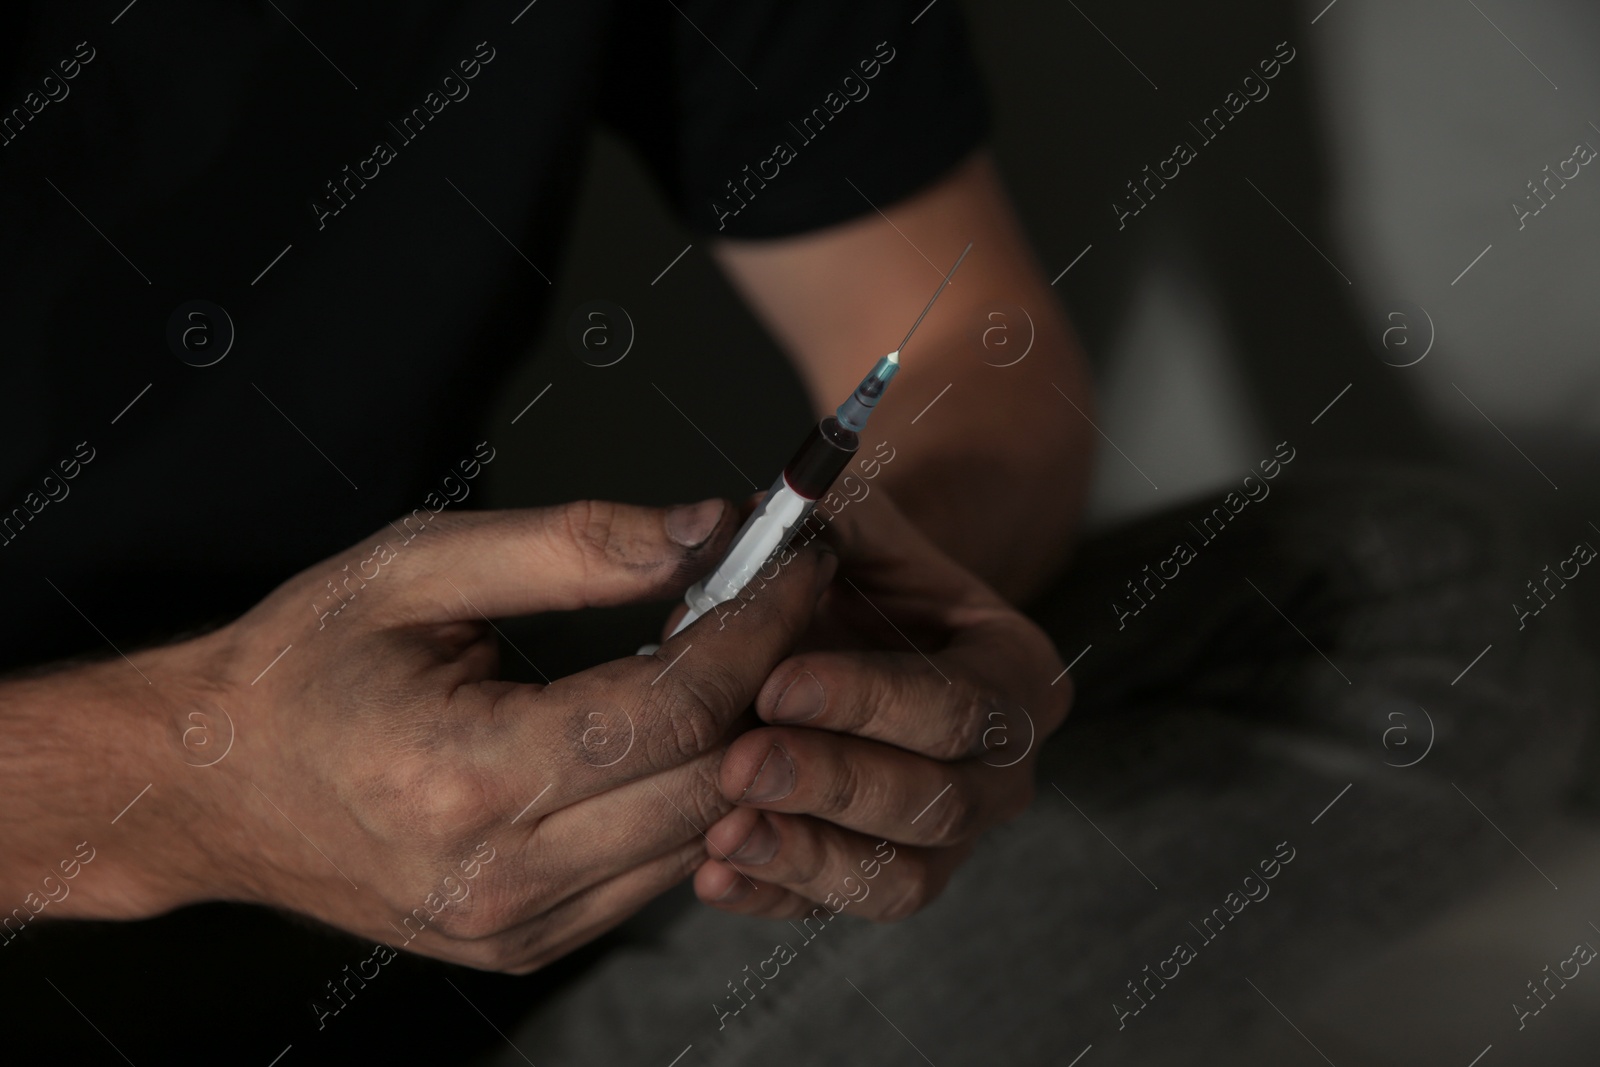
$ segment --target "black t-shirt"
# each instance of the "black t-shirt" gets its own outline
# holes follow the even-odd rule
[[[0,669],[134,645],[236,615],[292,573],[421,505],[474,446],[497,385],[528,348],[552,287],[593,124],[607,122],[636,148],[681,220],[700,234],[757,238],[802,232],[870,211],[846,177],[885,205],[938,178],[974,148],[984,132],[984,103],[954,1],[562,0],[363,4],[154,0],[8,4],[0,56]],[[216,905],[141,924],[34,925],[0,949],[0,999],[9,1009],[0,1059],[122,1062],[43,981],[48,977],[135,1061],[265,1063],[292,1042],[294,1063],[461,1052],[494,1037],[456,1003],[436,971],[413,959],[388,969],[385,994],[318,1033],[308,999],[361,953],[264,912]],[[536,985],[456,973],[477,1004],[503,1016]]]
[[[239,612],[290,574],[418,506],[458,461],[473,456],[477,427],[500,382],[531,341],[554,278],[592,124],[605,121],[635,146],[681,220],[704,235],[767,237],[815,229],[871,210],[845,178],[886,204],[939,177],[982,136],[983,102],[953,4],[541,0],[537,3],[381,4],[148,3],[91,15],[83,5],[12,4],[0,53],[0,318],[6,337],[0,386],[0,594],[6,622],[0,669],[107,647],[84,617],[118,645],[153,640]]]

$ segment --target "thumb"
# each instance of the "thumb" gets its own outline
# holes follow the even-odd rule
[[[840,571],[892,616],[896,607],[918,617],[934,617],[948,622],[953,614],[972,607],[989,608],[1006,606],[999,594],[940,549],[881,489],[847,504],[829,521],[827,537],[840,556]]]
[[[719,558],[734,530],[735,510],[720,498],[664,509],[597,501],[582,501],[546,508],[438,515],[414,541],[386,540],[403,573],[385,612],[393,623],[443,622],[577,609],[678,596]]]

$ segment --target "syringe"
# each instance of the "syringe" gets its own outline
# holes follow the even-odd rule
[[[774,555],[784,548],[859,448],[860,433],[890,381],[898,371],[903,350],[972,247],[969,242],[898,347],[881,358],[837,410],[814,426],[765,496],[735,536],[730,548],[710,574],[690,588],[684,597],[689,610],[672,633],[677,634],[714,607],[733,599]]]

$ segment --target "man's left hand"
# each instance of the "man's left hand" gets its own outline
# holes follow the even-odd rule
[[[764,724],[733,741],[721,764],[720,788],[738,807],[706,830],[710,856],[695,874],[695,890],[703,901],[736,913],[793,919],[821,905],[885,921],[905,918],[931,903],[985,830],[1019,815],[1031,803],[1038,746],[1066,719],[1072,690],[1054,646],[1044,633],[982,581],[940,552],[880,490],[849,504],[831,522],[828,537],[841,556],[839,572],[820,604],[805,649],[777,665],[758,695],[754,709]]]

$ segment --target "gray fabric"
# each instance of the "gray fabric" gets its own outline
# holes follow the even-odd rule
[[[1280,1006],[1459,899],[1492,874],[1526,862],[1485,817],[1514,839],[1562,801],[1596,689],[1592,654],[1578,646],[1560,600],[1518,632],[1510,602],[1578,532],[1528,538],[1505,509],[1436,474],[1353,471],[1316,477],[1292,471],[1202,547],[1188,524],[1196,509],[1167,513],[1087,545],[1068,578],[1035,609],[1067,660],[1092,643],[1074,674],[1081,695],[1072,719],[1041,751],[1038,800],[1022,818],[988,837],[935,905],[901,925],[874,925],[842,915],[808,943],[788,924],[728,917],[675,893],[627,925],[600,962],[526,1019],[493,1064],[641,1064],[706,1064],[1067,1064],[1092,1044],[1084,1066],[1248,1063],[1252,1036],[1287,1025],[1266,999]],[[1119,589],[1186,538],[1200,553],[1121,631],[1110,604]],[[1287,840],[1295,858],[1209,943],[1194,928]],[[771,955],[781,941],[798,954],[724,1029],[712,1004],[732,1005],[726,984]],[[1139,1014],[1120,1020],[1114,1004],[1136,1005],[1125,984],[1157,968],[1183,941],[1197,952]],[[1412,767],[1428,739],[1423,707],[1438,731],[1428,755]]]

